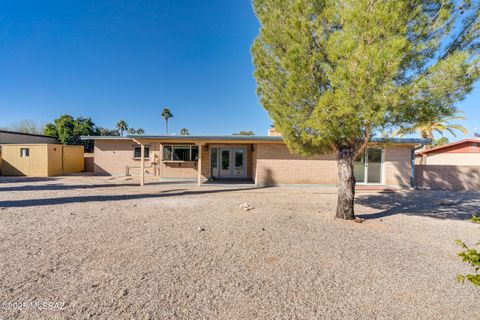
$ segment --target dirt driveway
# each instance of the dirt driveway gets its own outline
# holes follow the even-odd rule
[[[150,185],[140,188],[131,180],[90,177],[69,177],[50,179],[0,179],[0,319],[334,319],[480,319],[480,289],[456,283],[456,273],[470,271],[455,255],[459,250],[453,240],[461,239],[472,245],[480,240],[480,226],[466,220],[472,213],[480,214],[480,193],[461,193],[418,191],[391,193],[358,193],[356,213],[367,220],[361,224],[332,219],[336,196],[335,190],[320,188],[271,188],[257,189],[247,186],[196,186],[177,184]],[[240,206],[246,203],[254,208],[246,211]]]

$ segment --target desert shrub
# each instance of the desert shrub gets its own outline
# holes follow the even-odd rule
[[[471,220],[472,222],[480,224],[480,217],[475,216],[477,215],[472,215]]]
[[[462,262],[463,261],[471,265],[474,269],[475,273],[469,274],[457,274],[457,280],[463,283],[466,279],[472,283],[477,286],[480,286],[480,252],[473,248],[469,247],[463,242],[460,240],[455,241],[459,246],[463,248],[462,252],[458,253],[458,256],[462,258]],[[472,222],[480,224],[480,218],[475,215],[472,215],[471,220]],[[476,244],[480,247],[480,242]]]

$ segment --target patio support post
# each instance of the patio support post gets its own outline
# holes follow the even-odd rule
[[[197,182],[198,186],[201,186],[202,182],[202,155],[204,144],[197,144],[198,148],[198,152],[197,173]]]
[[[144,165],[145,158],[144,154],[145,150],[145,146],[142,142],[141,145],[141,169],[140,182],[140,186],[144,186],[144,182],[145,164]]]

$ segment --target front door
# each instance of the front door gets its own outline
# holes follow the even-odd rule
[[[382,184],[383,180],[383,169],[382,171],[383,163],[383,150],[379,148],[368,148],[354,163],[354,175],[357,183],[362,184]]]
[[[239,147],[212,147],[211,158],[211,164],[212,176],[220,178],[246,178],[246,149]]]

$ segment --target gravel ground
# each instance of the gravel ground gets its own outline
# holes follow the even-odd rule
[[[332,219],[336,197],[335,190],[323,188],[273,188],[255,189],[248,186],[196,186],[177,184],[149,185],[141,188],[134,185],[134,180],[92,177],[69,177],[51,179],[2,179],[0,185],[0,319],[319,319],[480,319],[480,289],[455,282],[456,273],[471,271],[456,255],[459,250],[453,240],[461,239],[472,245],[480,240],[480,227],[466,220],[473,213],[480,214],[480,193],[417,191],[390,193],[357,193],[357,214],[367,220],[362,224]],[[240,206],[246,202],[254,208],[245,212]]]

